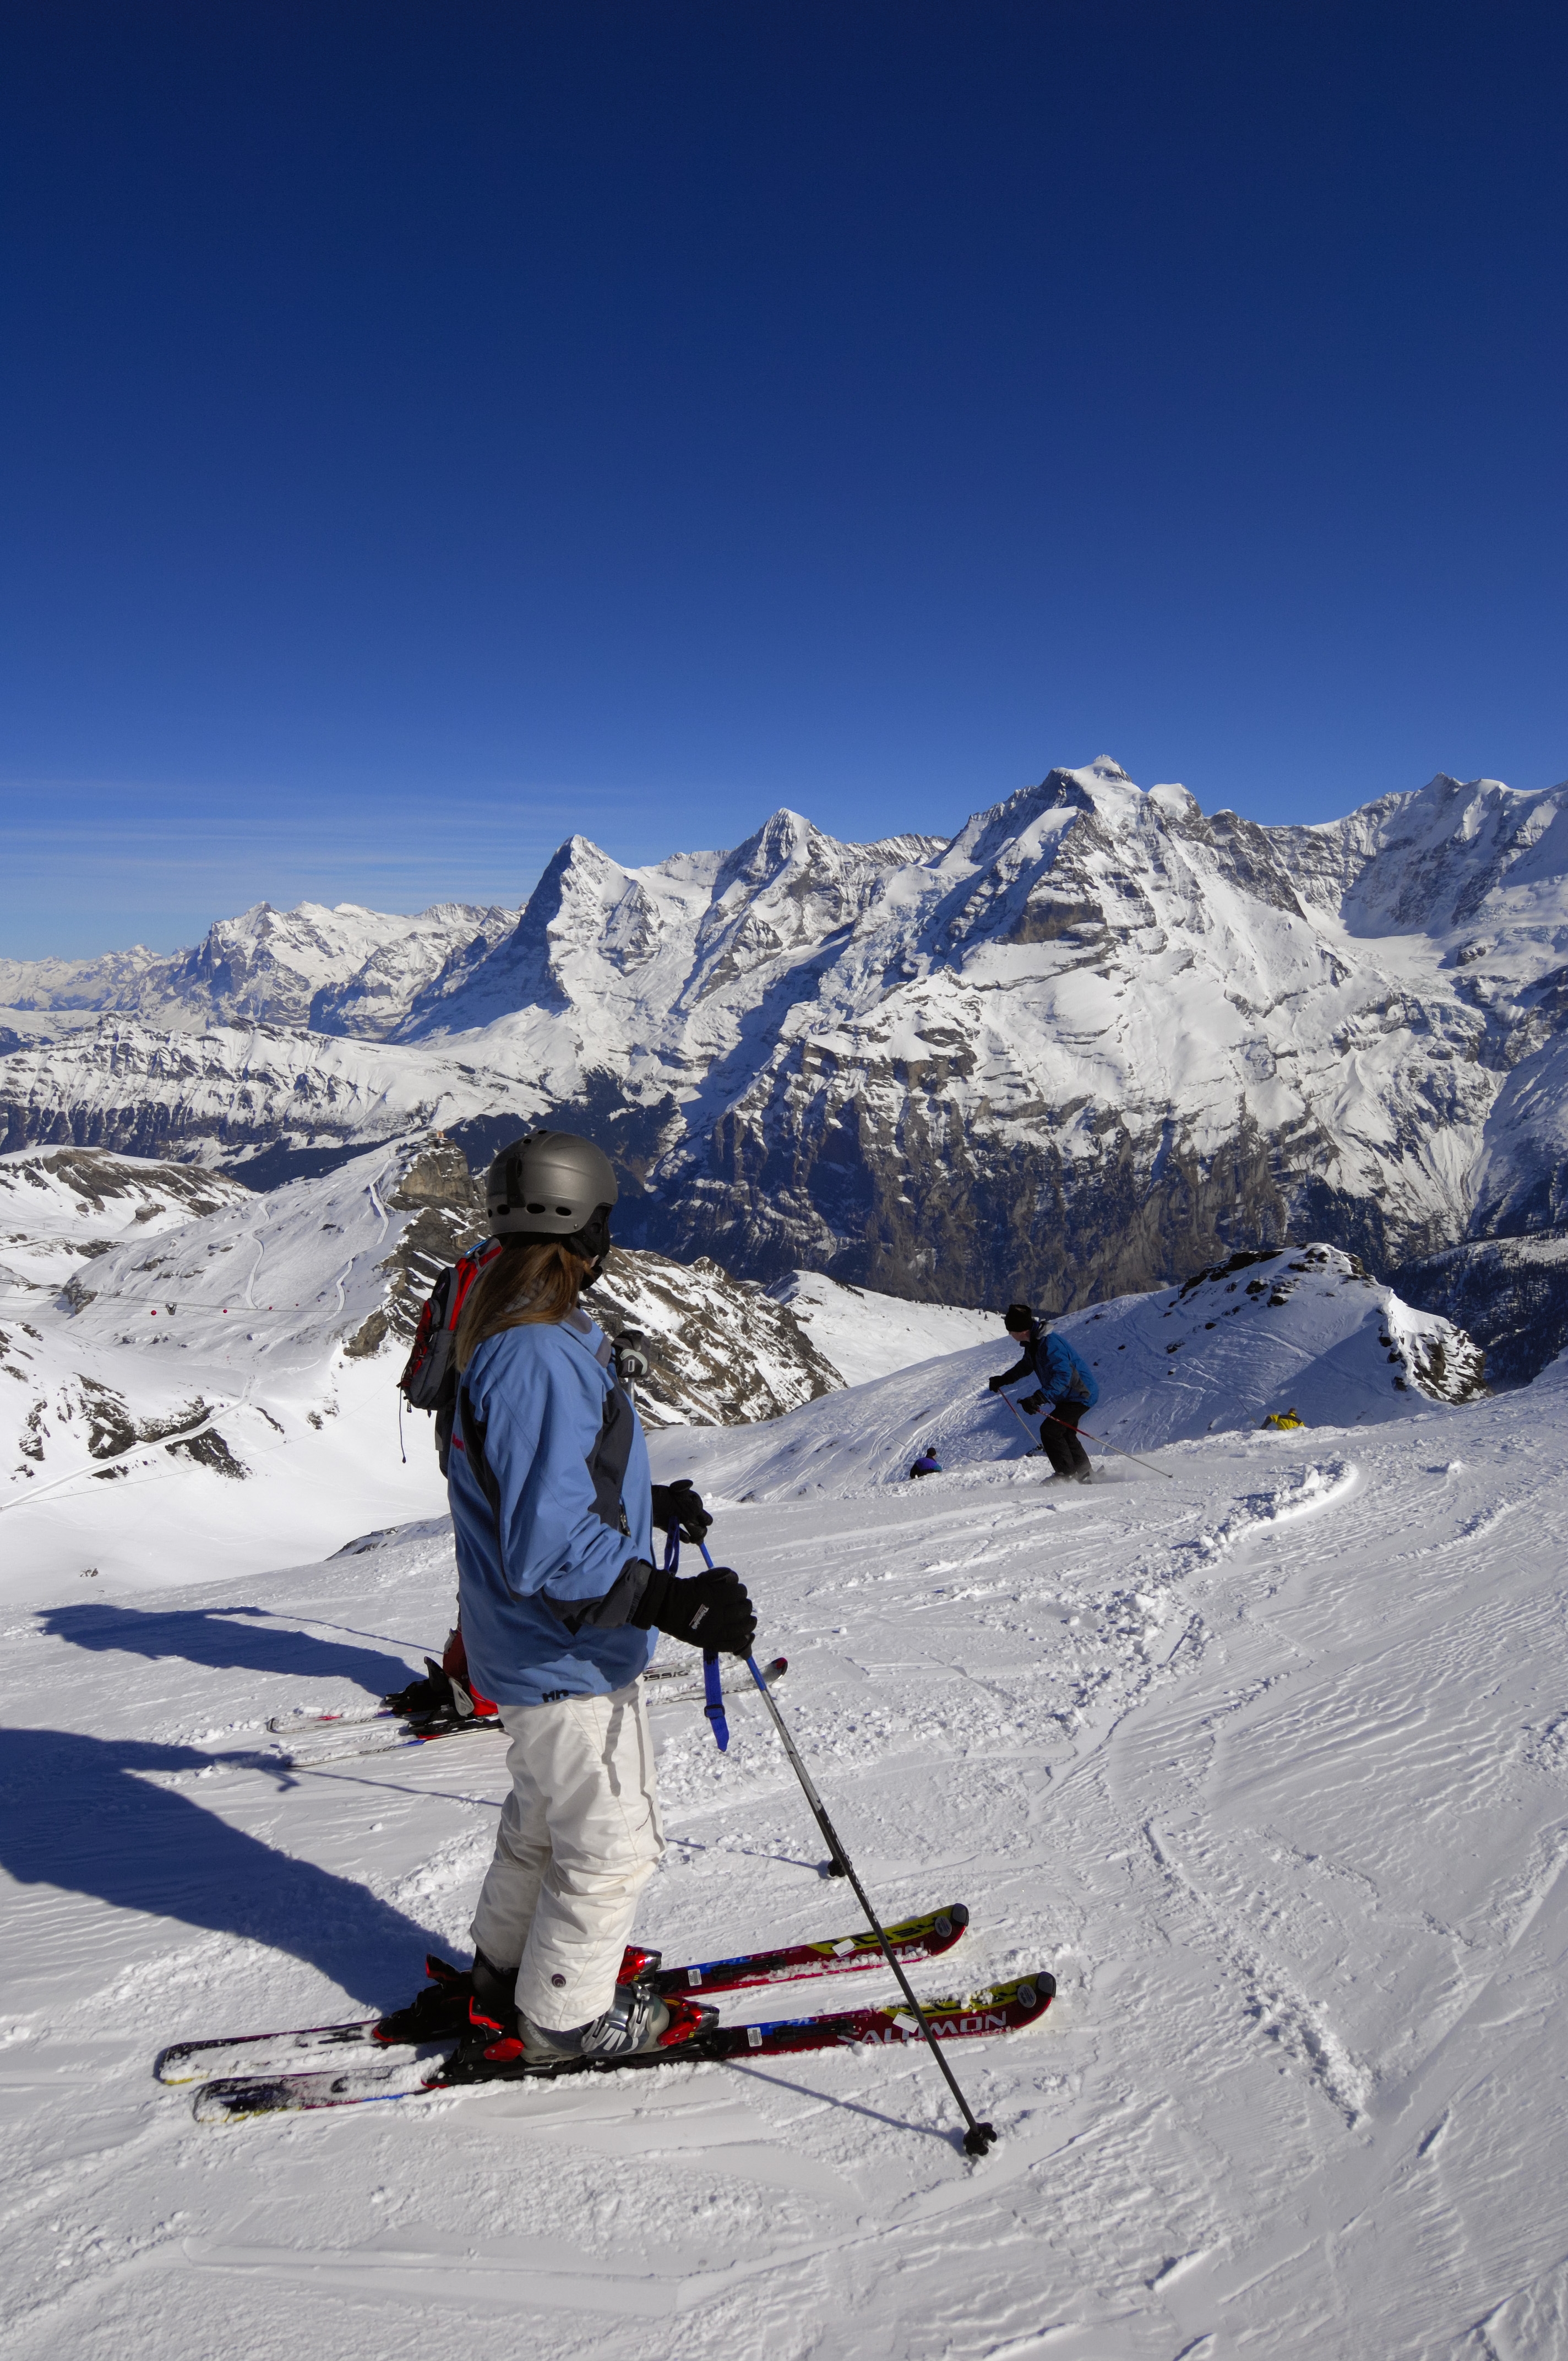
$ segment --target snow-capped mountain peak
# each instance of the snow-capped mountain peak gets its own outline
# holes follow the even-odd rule
[[[1058,1309],[1184,1273],[1236,1247],[1323,1235],[1384,1271],[1514,1223],[1561,1222],[1568,1201],[1567,1071],[1555,1046],[1568,1017],[1568,793],[1439,777],[1325,826],[1267,829],[1223,810],[1208,817],[1184,785],[1139,786],[1108,755],[1047,774],[970,817],[953,836],[846,843],[786,806],[735,847],[628,866],[577,833],[559,847],[521,914],[443,908],[409,920],[310,905],[221,922],[184,961],[100,969],[91,991],[126,1007],[46,1049],[25,1046],[52,1017],[20,1014],[0,1075],[11,1148],[45,1137],[209,1157],[340,1151],[408,1126],[455,1125],[488,1154],[506,1126],[549,1115],[597,1130],[636,1173],[622,1221],[641,1242],[684,1257],[704,1252],[765,1280],[803,1266],[891,1291],[986,1301],[1016,1290]],[[56,972],[32,996],[69,995]]]

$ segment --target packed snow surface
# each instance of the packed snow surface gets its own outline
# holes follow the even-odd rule
[[[509,2087],[209,2129],[149,2070],[167,2040],[357,2015],[411,1993],[427,1947],[466,1957],[465,1930],[506,1786],[502,1745],[488,1733],[286,1772],[269,1715],[360,1699],[398,1682],[445,1630],[453,1582],[449,1530],[437,1516],[313,1565],[243,1576],[181,1519],[161,1558],[93,1578],[5,1555],[3,1863],[5,2345],[17,2361],[425,2361],[433,2345],[524,2361],[936,2361],[944,2356],[1547,2358],[1568,2340],[1562,2016],[1568,1913],[1567,1389],[1450,1407],[1399,1394],[1398,1418],[1179,1440],[1088,1488],[1043,1481],[970,1352],[795,1411],[776,1435],[833,1413],[841,1456],[823,1488],[743,1504],[725,1484],[712,1539],[759,1600],[762,1649],[791,1658],[779,1697],[859,1870],[887,1915],[961,1899],[974,1914],[964,1945],[917,1978],[933,1995],[1044,1965],[1059,1978],[1058,2003],[1033,2032],[948,2053],[1000,2146],[970,2166],[936,2070],[916,2049],[843,2051],[552,2087]],[[853,1929],[853,1897],[818,1874],[823,1846],[762,1711],[730,1670],[731,1750],[719,1757],[695,1701],[655,1708],[670,1846],[638,1927],[672,1961]],[[891,1386],[935,1410],[961,1385],[992,1444],[921,1485],[887,1480]],[[654,1439],[656,1473],[746,1448],[761,1437],[674,1429]],[[736,2018],[809,2006],[804,1987],[726,2003]],[[828,1987],[827,2005],[891,1991],[881,1972]]]

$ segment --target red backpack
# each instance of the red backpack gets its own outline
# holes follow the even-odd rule
[[[409,1356],[397,1383],[410,1408],[433,1412],[436,1422],[436,1444],[442,1470],[444,1475],[456,1400],[455,1331],[466,1297],[477,1277],[503,1248],[503,1240],[492,1236],[467,1251],[440,1275],[423,1306]]]

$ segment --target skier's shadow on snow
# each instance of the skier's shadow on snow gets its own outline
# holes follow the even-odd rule
[[[40,1610],[41,1630],[90,1652],[120,1652],[151,1660],[175,1656],[211,1669],[243,1669],[302,1681],[337,1678],[351,1681],[378,1697],[401,1688],[412,1675],[403,1658],[320,1638],[280,1625],[230,1620],[267,1610],[236,1609],[218,1613],[197,1610],[144,1610],[90,1601]]]
[[[97,1897],[108,1905],[261,1943],[313,1966],[356,1998],[390,2004],[416,1982],[424,1951],[445,1947],[443,1939],[352,1881],[273,1850],[187,1798],[136,1774],[211,1768],[213,1756],[184,1746],[97,1739],[46,1729],[0,1730],[0,1865],[21,1883],[49,1885]]]

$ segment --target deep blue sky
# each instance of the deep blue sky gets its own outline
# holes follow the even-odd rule
[[[576,827],[626,860],[739,839],[782,801],[845,836],[943,829],[1048,768],[1111,751],[1143,785],[1168,778],[1260,818],[1324,818],[1442,769],[1540,787],[1568,774],[1564,642],[1568,15],[1560,5],[1293,5],[681,0],[39,0],[5,9],[0,381],[0,953],[172,944],[253,899],[518,899],[553,843]]]

